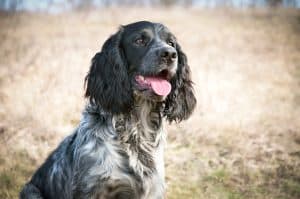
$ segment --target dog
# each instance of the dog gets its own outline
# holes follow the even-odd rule
[[[163,122],[164,118],[169,122],[180,122],[188,118],[194,110],[196,103],[190,69],[187,62],[187,58],[174,36],[167,27],[159,23],[154,23],[146,21],[142,21],[119,27],[118,31],[107,39],[99,52],[94,56],[88,73],[85,79],[85,95],[87,102],[80,124],[70,136],[66,137],[36,172],[31,179],[24,187],[20,194],[20,199],[81,199],[85,198],[98,199],[160,199],[165,197],[165,177],[163,154],[166,134],[164,128]]]

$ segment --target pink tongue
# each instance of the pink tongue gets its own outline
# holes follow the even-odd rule
[[[145,77],[145,79],[151,86],[151,87],[156,94],[162,96],[166,96],[170,93],[171,89],[171,84],[166,80],[161,78],[155,77]]]

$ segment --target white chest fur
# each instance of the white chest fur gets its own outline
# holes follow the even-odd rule
[[[147,104],[144,104],[138,108],[135,114],[130,117],[119,116],[114,119],[114,125],[119,137],[119,139],[127,154],[130,167],[134,170],[135,173],[141,177],[142,181],[143,194],[142,199],[159,199],[164,197],[165,183],[164,159],[163,159],[165,140],[165,134],[160,113],[154,109],[151,109],[151,105]]]

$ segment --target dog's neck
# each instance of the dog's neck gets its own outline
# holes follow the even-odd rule
[[[163,120],[163,113],[164,105],[162,102],[158,102],[137,98],[135,101],[134,105],[130,112],[116,115],[113,115],[103,110],[100,106],[91,104],[87,104],[85,111],[83,113],[83,121],[89,121],[91,126],[96,125],[100,122],[101,123],[106,123],[107,127],[112,126],[117,135],[122,142],[123,137],[127,137],[133,135],[139,139],[141,138],[153,144],[157,142],[157,135],[162,131],[163,127],[162,118]]]
[[[162,127],[162,110],[164,104],[146,100],[136,99],[135,105],[131,111],[127,114],[123,114],[117,115],[113,117],[113,123],[117,133],[121,138],[126,137],[131,134],[135,132],[136,136],[140,137],[150,142],[155,143],[157,135]]]

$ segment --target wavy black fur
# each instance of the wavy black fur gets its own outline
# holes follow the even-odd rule
[[[93,58],[90,70],[86,78],[86,91],[85,96],[89,98],[92,104],[96,104],[101,107],[105,110],[113,114],[125,113],[129,111],[133,103],[133,99],[130,79],[129,78],[127,62],[125,60],[124,56],[123,51],[120,45],[120,41],[122,36],[122,27],[118,32],[110,37],[104,44],[102,48],[101,52],[97,53]]]
[[[170,94],[169,94],[165,103],[165,107],[164,114],[169,122],[175,121],[179,122],[188,118],[192,113],[196,105],[196,99],[194,95],[194,92],[192,84],[190,68],[188,64],[186,55],[181,49],[180,45],[177,44],[176,48],[178,55],[178,68],[175,77],[171,80],[172,90]]]

